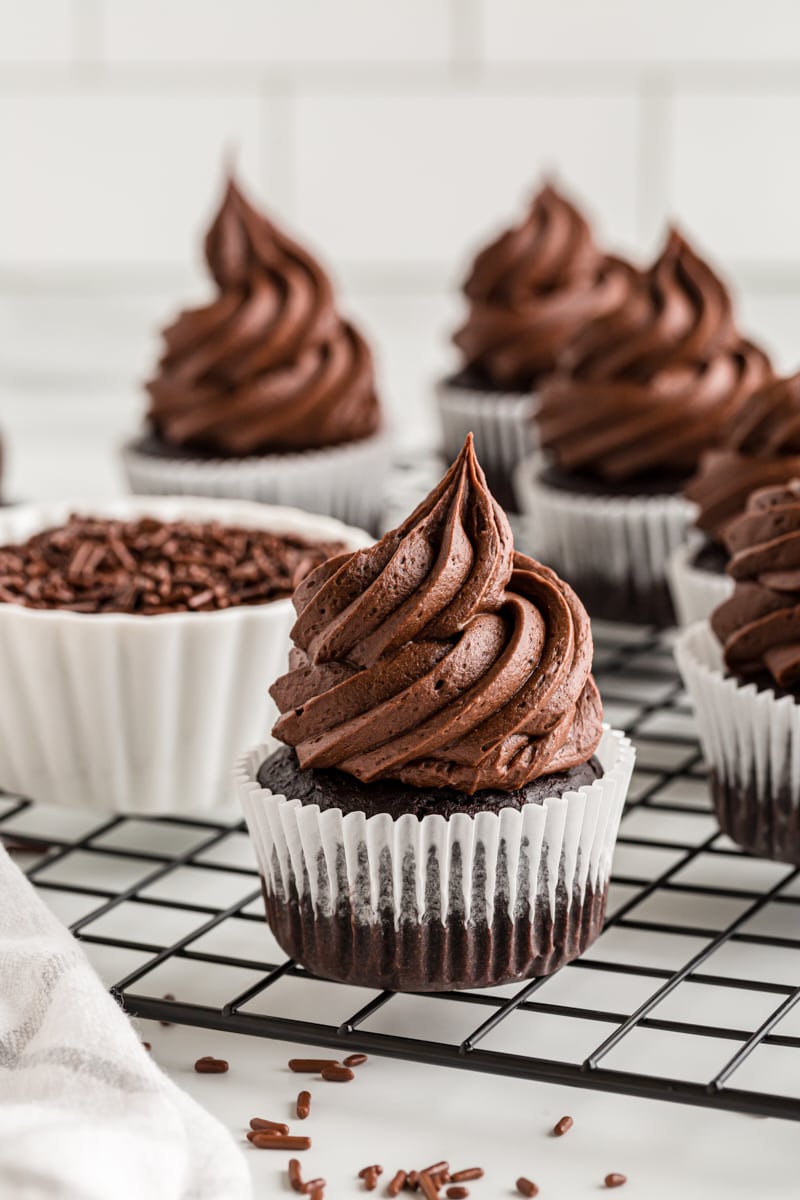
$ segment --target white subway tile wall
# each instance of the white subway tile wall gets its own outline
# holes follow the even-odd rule
[[[483,11],[486,57],[493,62],[622,63],[637,65],[694,63],[703,64],[785,61],[800,49],[800,31],[796,0],[673,0],[668,3],[649,3],[645,0],[527,0],[487,0]]]
[[[73,13],[71,0],[25,0],[25,3],[0,5],[0,60],[3,64],[17,63],[65,62],[71,58],[73,50]]]
[[[375,344],[382,386],[400,447],[432,446],[437,434],[429,385],[454,360],[447,338],[464,310],[457,290],[475,248],[517,214],[546,171],[572,190],[594,218],[606,244],[642,258],[652,254],[668,220],[675,218],[725,272],[738,292],[743,322],[787,370],[800,365],[800,6],[793,0],[675,0],[666,6],[636,0],[286,0],[29,0],[0,6],[0,420],[7,442],[7,492],[18,497],[103,494],[121,487],[113,450],[143,412],[141,385],[155,362],[158,329],[175,309],[209,294],[201,259],[201,237],[219,195],[225,163],[234,160],[253,196],[318,251],[339,284],[343,307],[357,316]]]
[[[446,62],[449,56],[449,12],[447,0],[403,0],[399,3],[378,0],[225,0],[105,0],[103,16],[106,57],[112,63],[246,64],[257,67],[278,64]]]

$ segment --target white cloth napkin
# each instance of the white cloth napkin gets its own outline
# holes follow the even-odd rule
[[[205,1200],[247,1200],[252,1194],[245,1160],[227,1130],[175,1085],[152,1061],[131,1024],[99,980],[77,942],[47,908],[0,845],[0,1197],[16,1200]]]

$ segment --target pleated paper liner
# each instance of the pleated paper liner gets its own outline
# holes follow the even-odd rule
[[[319,808],[270,791],[257,782],[259,767],[275,746],[262,745],[246,754],[237,765],[237,787],[262,876],[267,919],[283,951],[317,974],[363,986],[419,991],[489,986],[549,973],[583,952],[602,929],[613,852],[635,755],[626,736],[605,726],[597,756],[605,771],[601,779],[559,798],[472,816],[462,812],[451,817],[350,813]]]
[[[776,696],[775,692],[726,676],[721,647],[707,622],[700,622],[683,631],[676,644],[676,660],[696,710],[699,734],[709,769],[709,779],[717,817],[723,831],[742,847],[756,855],[800,865],[800,708],[792,695]]]
[[[442,448],[448,464],[457,457],[469,432],[473,432],[477,456],[485,472],[490,488],[504,507],[513,511],[516,504],[513,488],[513,473],[519,461],[535,449],[537,442],[534,418],[536,399],[532,393],[508,393],[484,391],[459,386],[445,379],[436,386],[436,396],[442,439]]]
[[[591,493],[571,492],[548,485],[541,477],[546,461],[539,452],[519,464],[515,474],[515,489],[523,512],[529,520],[530,537],[538,557],[556,570],[577,592],[593,617],[662,625],[671,624],[674,616],[667,578],[667,562],[673,551],[685,541],[695,507],[680,495],[600,496]]]
[[[695,556],[702,544],[702,538],[695,534],[685,543],[674,550],[667,564],[668,577],[678,623],[684,627],[710,617],[714,610],[732,594],[734,583],[726,573],[719,574],[696,566],[694,562]]]
[[[334,517],[348,524],[373,531],[378,528],[383,506],[383,496],[390,459],[388,438],[384,433],[355,442],[302,452],[235,458],[175,458],[142,452],[135,440],[122,448],[123,463],[130,488],[135,494],[188,495],[248,500],[280,506],[287,506]]]

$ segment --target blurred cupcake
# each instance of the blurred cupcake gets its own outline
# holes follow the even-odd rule
[[[694,508],[680,492],[704,451],[718,442],[725,425],[772,372],[765,354],[736,331],[728,289],[678,233],[671,232],[660,258],[639,279],[620,307],[580,332],[565,353],[558,372],[542,389],[536,420],[544,454],[520,465],[515,478],[522,509],[535,518],[543,554],[579,591],[594,617],[668,625],[674,616],[665,570],[668,556],[685,539]]]
[[[696,534],[674,552],[670,564],[670,577],[678,618],[684,625],[706,618],[731,593],[732,581],[725,572],[727,553],[724,542],[727,527],[744,509],[750,493],[761,487],[785,483],[800,475],[800,377],[799,373],[791,377],[772,380],[750,398],[729,426],[720,448],[704,454],[697,472],[685,487],[684,496],[697,505]]]
[[[293,612],[289,597],[297,583],[332,553],[369,544],[368,536],[328,518],[258,504],[173,497],[113,500],[76,513],[65,503],[11,508],[0,514],[0,659],[9,696],[0,725],[0,787],[48,804],[101,811],[160,814],[207,811],[232,801],[230,767],[236,755],[268,729],[275,712],[264,685],[286,668]]]
[[[271,689],[282,715],[273,731],[284,747],[260,746],[242,760],[238,772],[240,794],[262,875],[268,923],[284,951],[316,974],[364,986],[419,991],[488,986],[550,973],[582,952],[602,929],[611,859],[634,756],[628,739],[602,725],[602,705],[591,673],[592,641],[587,613],[573,592],[548,568],[514,550],[508,520],[489,492],[470,439],[441,483],[404,523],[369,550],[341,555],[315,571],[295,593],[296,622],[289,671]]]
[[[707,762],[717,817],[724,832],[746,850],[765,857],[800,864],[800,478],[786,484],[760,489],[749,497],[745,511],[728,523],[723,537],[731,556],[728,569],[735,583],[733,594],[712,614],[711,623],[699,622],[682,633],[676,646],[677,661],[696,708],[699,730]]]
[[[388,455],[370,350],[355,327],[338,316],[329,279],[315,259],[255,210],[231,179],[205,243],[206,259],[219,293],[207,307],[184,311],[164,333],[165,348],[155,376],[147,386],[150,397],[147,434],[124,447],[124,462],[132,490],[142,493],[212,495],[291,505],[370,528],[377,524]]]
[[[514,467],[534,446],[533,417],[536,393],[542,380],[552,372],[563,348],[587,323],[621,304],[628,288],[630,269],[619,260],[607,257],[596,247],[587,221],[568,200],[548,184],[538,193],[521,223],[505,233],[478,254],[463,290],[469,305],[468,319],[453,339],[464,359],[460,372],[440,383],[437,392],[444,451],[449,461],[457,455],[468,431],[474,432],[476,448],[495,496],[511,511],[517,509],[511,479]]]

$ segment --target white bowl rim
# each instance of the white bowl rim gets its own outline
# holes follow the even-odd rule
[[[0,509],[0,547],[15,539],[14,526],[29,522],[26,539],[36,530],[61,523],[73,512],[100,517],[152,516],[167,520],[193,519],[247,525],[280,533],[291,532],[314,538],[343,541],[352,550],[372,545],[375,539],[365,531],[328,516],[310,513],[294,507],[262,504],[256,501],[175,495],[137,495],[85,500],[62,500],[23,504]],[[0,601],[0,620],[20,620],[78,622],[106,627],[124,625],[143,629],[156,623],[160,626],[190,620],[195,627],[208,622],[253,620],[273,612],[283,612],[292,602],[290,596],[258,605],[246,605],[203,613],[176,612],[150,615],[135,613],[77,613],[55,608],[42,610]]]

